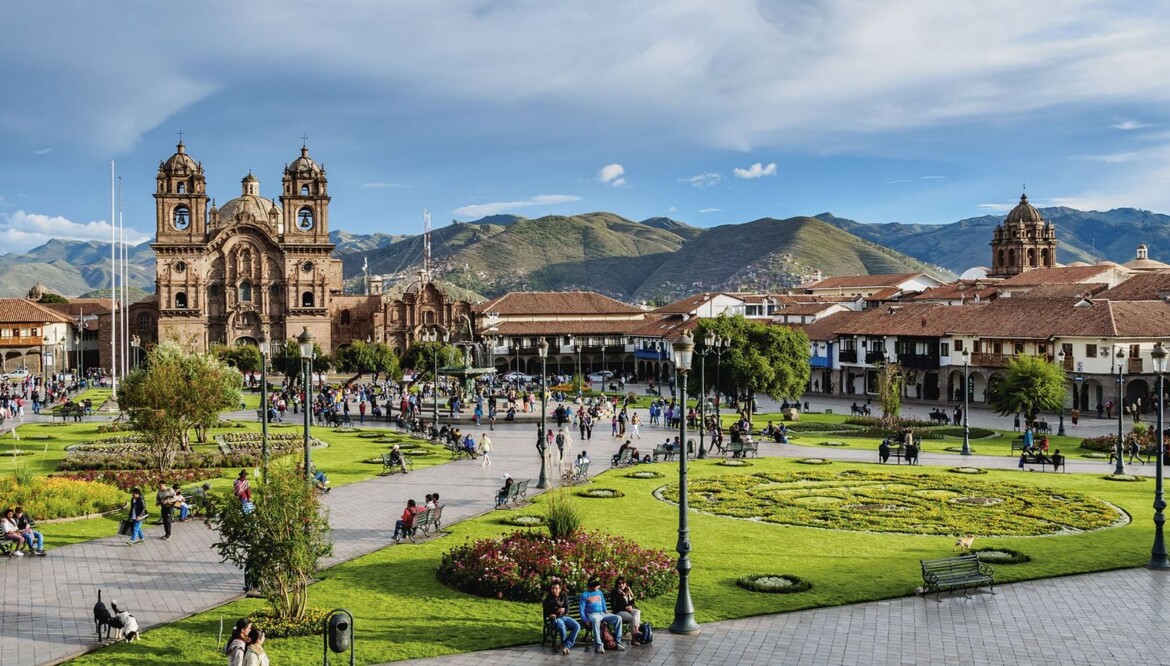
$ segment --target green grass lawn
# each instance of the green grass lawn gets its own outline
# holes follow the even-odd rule
[[[370,478],[382,471],[381,463],[364,462],[388,451],[394,442],[416,441],[430,454],[412,456],[416,470],[450,461],[446,450],[409,437],[393,430],[344,431],[326,427],[312,428],[312,435],[326,442],[328,447],[313,449],[313,462],[328,475],[331,485],[339,486]],[[39,476],[55,472],[70,445],[129,433],[98,433],[98,426],[109,420],[96,416],[83,423],[27,423],[18,427],[19,442],[8,436],[0,438],[0,451],[13,448],[34,451],[32,455],[0,457],[0,474],[13,474],[21,466]],[[115,534],[121,515],[56,523],[40,523],[39,528],[45,536],[45,546],[49,549]],[[208,481],[214,490],[228,489],[239,470],[223,469],[220,476]],[[285,423],[270,424],[271,433],[291,432],[302,433],[299,422],[286,419]],[[231,432],[260,432],[260,423],[246,422],[239,428],[212,429],[212,435]],[[166,480],[166,475],[161,473],[160,480]]]
[[[749,616],[909,595],[921,582],[919,560],[952,555],[955,537],[852,532],[780,525],[692,513],[692,593],[699,623]],[[310,593],[313,606],[348,608],[355,613],[357,661],[364,664],[538,642],[541,630],[539,606],[470,596],[439,585],[434,573],[442,552],[467,538],[489,537],[516,529],[501,524],[499,511],[452,526],[450,535],[416,545],[393,546],[322,572]],[[1001,546],[1031,555],[1031,563],[995,567],[998,583],[1142,565],[1148,557],[1152,531],[1152,482],[1114,483],[1092,475],[992,471],[975,478],[991,486],[1004,482],[1085,493],[1122,508],[1134,518],[1129,525],[1093,532],[1037,537],[977,537],[975,547]],[[587,528],[602,528],[632,538],[641,544],[673,552],[677,535],[677,508],[653,498],[653,490],[672,480],[675,467],[664,463],[650,467],[668,475],[661,479],[630,479],[625,469],[600,475],[592,486],[620,489],[626,496],[613,499],[576,499]],[[220,619],[228,625],[263,604],[257,600],[242,600],[151,631],[133,646],[119,645],[71,662],[79,664],[220,664],[223,658],[214,648]],[[791,595],[751,593],[734,585],[737,577],[754,573],[796,574],[814,583],[810,591]],[[319,658],[321,638],[270,640],[266,646],[275,664],[308,664]],[[811,469],[788,460],[762,459],[745,469],[726,468],[710,460],[691,464],[693,479],[714,475]],[[672,619],[673,594],[639,602],[646,620],[665,627]],[[885,473],[924,475],[942,487],[958,475],[934,468],[880,468]],[[875,465],[836,463],[813,470],[879,470]],[[540,497],[521,513],[542,512]]]

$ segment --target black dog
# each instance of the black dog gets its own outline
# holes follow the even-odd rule
[[[103,626],[106,630],[106,636],[108,639],[110,632],[110,621],[112,616],[110,611],[101,599],[101,591],[99,588],[98,593],[98,602],[93,606],[93,611],[95,626],[95,632],[99,641],[102,639],[102,632]]]

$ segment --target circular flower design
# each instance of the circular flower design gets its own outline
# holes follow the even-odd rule
[[[1031,558],[1027,555],[1013,549],[994,547],[974,549],[972,553],[976,554],[981,562],[1000,565],[1015,564],[1028,562]]]
[[[739,459],[726,459],[728,460],[723,460],[717,463],[718,465],[726,467],[747,467],[752,466],[752,463],[745,460]]]
[[[650,470],[641,470],[626,474],[626,478],[647,479],[664,478],[663,474],[659,472]]]
[[[1145,477],[1126,474],[1113,474],[1102,477],[1105,479],[1111,481],[1124,482],[1140,482],[1145,481]]]
[[[816,470],[728,474],[690,479],[689,506],[694,510],[721,516],[780,524],[831,529],[949,536],[959,534],[1019,536],[1082,532],[1126,524],[1128,516],[1115,507],[1083,493],[1061,490],[1057,497],[1051,489],[979,480],[973,476],[918,473],[871,472],[854,469],[837,472]],[[660,500],[677,503],[678,483],[672,483],[658,489],[654,494]]]
[[[978,475],[987,474],[986,470],[979,468],[966,466],[949,468],[948,471],[953,473],[962,474]]]
[[[539,515],[525,515],[508,515],[501,520],[502,523],[519,527],[535,527],[543,525],[545,521],[544,517]]]
[[[736,584],[740,587],[754,592],[773,593],[794,593],[806,591],[812,588],[812,584],[800,577],[788,574],[753,574],[737,579]]]
[[[805,458],[801,459],[797,459],[796,462],[801,464],[812,465],[828,465],[832,464],[832,461],[827,459],[821,458]]]
[[[619,490],[611,488],[591,488],[589,489],[582,490],[577,493],[580,496],[590,498],[617,498],[625,495]]]
[[[846,446],[846,442],[834,441],[824,441],[819,443],[820,446],[833,447],[842,447]]]

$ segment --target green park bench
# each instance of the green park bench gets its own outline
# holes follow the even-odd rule
[[[967,590],[988,586],[992,594],[995,594],[993,572],[990,566],[981,562],[976,554],[970,554],[934,560],[920,560],[925,593],[935,592],[937,601],[941,592],[963,590],[965,594]]]

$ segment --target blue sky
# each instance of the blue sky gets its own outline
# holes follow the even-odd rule
[[[535,216],[606,210],[637,220],[662,214],[700,227],[824,212],[867,222],[948,222],[1010,207],[1024,182],[1034,203],[1092,209],[1132,206],[1170,213],[1170,6],[1154,3],[1061,1],[785,0],[396,1],[213,0],[191,5],[125,0],[114,3],[44,1],[5,7],[7,30],[0,47],[0,241],[7,250],[25,250],[50,238],[108,238],[109,161],[116,159],[124,187],[126,219],[136,241],[154,233],[153,176],[183,130],[189,152],[205,165],[210,194],[221,203],[239,194],[240,180],[251,168],[267,197],[276,194],[282,167],[298,155],[302,135],[330,178],[332,228],[356,232],[417,233],[426,207],[437,225],[499,211]]]

